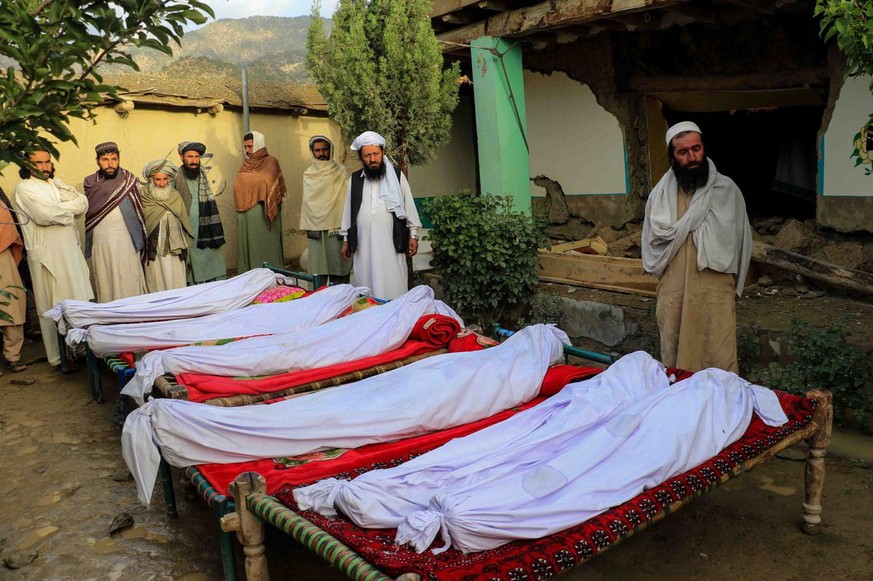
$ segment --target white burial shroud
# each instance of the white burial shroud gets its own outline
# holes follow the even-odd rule
[[[466,553],[494,548],[514,540],[541,538],[578,524],[707,460],[738,439],[748,427],[753,409],[769,425],[780,425],[788,421],[773,391],[751,384],[727,371],[708,369],[667,387],[663,369],[642,352],[624,357],[597,378],[570,385],[544,403],[472,435],[458,439],[395,468],[370,472],[343,484],[314,485],[294,491],[301,508],[316,508],[328,515],[332,512],[326,504],[331,501],[358,525],[377,528],[398,527],[397,543],[409,543],[420,553],[430,546],[439,532],[445,544],[433,552],[442,552],[451,546]]]
[[[147,351],[182,346],[198,342],[292,332],[320,325],[336,318],[346,309],[351,306],[359,294],[367,294],[369,289],[344,284],[328,287],[310,295],[291,301],[252,305],[242,308],[191,319],[111,325],[93,325],[85,329],[80,328],[67,330],[66,343],[74,347],[86,341],[94,354],[100,357],[117,353]]]
[[[254,337],[218,346],[188,346],[149,352],[137,363],[135,375],[121,391],[142,405],[145,395],[150,392],[156,379],[165,373],[199,373],[226,376],[264,376],[337,364],[383,353],[401,346],[408,338],[417,320],[427,314],[446,314],[464,323],[444,302],[434,300],[432,288],[422,285],[414,288],[395,300],[310,329],[261,337]]]
[[[63,334],[69,328],[79,328],[97,324],[133,323],[197,317],[239,308],[249,305],[259,293],[285,281],[285,277],[265,268],[258,268],[225,280],[135,296],[104,303],[98,303],[76,300],[62,300],[42,315],[55,321]]]
[[[294,456],[334,447],[353,448],[373,443],[394,441],[479,420],[529,400],[537,394],[548,367],[561,359],[567,335],[551,325],[535,325],[518,332],[500,345],[482,351],[451,353],[431,357],[398,369],[353,383],[268,405],[227,408],[198,404],[182,400],[158,399],[151,401],[128,416],[122,433],[122,452],[137,484],[138,498],[147,505],[152,494],[161,453],[170,464],[179,467],[202,463],[230,463],[269,457]],[[386,308],[387,305],[355,315]]]

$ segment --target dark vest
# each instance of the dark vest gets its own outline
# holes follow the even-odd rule
[[[347,239],[349,246],[349,252],[354,253],[357,248],[357,218],[362,202],[363,187],[365,179],[363,172],[355,172],[351,177],[351,215],[352,223],[347,234]],[[410,236],[410,233],[405,218],[399,218],[392,211],[393,221],[393,241],[396,252],[402,254],[407,253]],[[400,170],[395,166],[395,172],[397,173],[398,181],[400,181]]]

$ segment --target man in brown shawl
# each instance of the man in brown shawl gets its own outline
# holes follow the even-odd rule
[[[147,261],[144,268],[146,283],[149,292],[157,292],[186,286],[186,261],[188,249],[195,240],[181,195],[169,184],[178,171],[167,159],[151,161],[144,167],[143,174],[147,184],[142,188],[142,198],[147,238]]]
[[[261,266],[263,262],[280,267],[284,266],[281,232],[281,204],[287,190],[278,159],[267,152],[264,137],[261,133],[252,131],[244,135],[244,148],[246,157],[239,170],[234,183],[234,192],[235,204],[238,215],[238,259],[237,270],[241,273]]]
[[[20,353],[24,340],[24,327],[26,311],[26,301],[25,292],[18,268],[23,256],[24,245],[11,210],[9,202],[0,188],[0,302],[9,304],[0,305],[0,330],[3,336],[3,353],[6,368],[14,372],[24,371],[26,367],[20,360]]]
[[[145,246],[145,231],[141,199],[136,176],[120,167],[120,154],[117,145],[112,141],[96,145],[97,172],[85,178],[84,189],[88,202],[85,226],[86,230],[85,258],[90,258],[98,302],[107,302],[145,293],[145,282],[142,268]]]

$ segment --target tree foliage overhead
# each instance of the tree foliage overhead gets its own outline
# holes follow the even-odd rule
[[[847,66],[846,75],[851,76],[868,75],[873,77],[873,0],[817,0],[814,13],[821,18],[821,34],[826,42],[836,36],[837,46],[847,55]],[[869,88],[873,93],[873,78]]]
[[[320,0],[315,0],[307,39],[307,68],[327,102],[330,115],[348,138],[367,130],[377,131],[386,138],[388,150],[403,171],[410,164],[421,164],[433,159],[439,147],[448,141],[452,122],[451,115],[459,100],[456,79],[460,76],[457,63],[444,70],[440,47],[431,27],[429,15],[430,0],[340,0],[333,18],[333,28],[329,38],[325,35],[320,15]]]
[[[60,142],[76,141],[69,128],[70,118],[93,119],[93,108],[108,99],[117,98],[118,87],[105,85],[96,69],[99,64],[118,64],[139,70],[128,51],[132,47],[147,47],[172,55],[171,42],[181,40],[187,23],[202,24],[215,13],[202,1],[150,0],[3,0],[0,12],[0,56],[17,64],[0,71],[0,163],[20,160],[23,152],[38,144],[58,156],[51,137]]]

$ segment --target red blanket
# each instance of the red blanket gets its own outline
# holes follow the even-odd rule
[[[420,318],[412,330],[409,340],[399,348],[382,354],[335,365],[312,369],[297,370],[282,374],[263,377],[236,377],[191,373],[184,373],[176,376],[177,383],[188,388],[188,400],[196,402],[202,402],[210,399],[238,395],[251,395],[274,392],[403,359],[445,347],[457,335],[461,325],[453,318],[441,315],[427,315]]]
[[[499,413],[479,421],[449,429],[391,443],[373,444],[350,450],[344,451],[337,457],[329,452],[312,454],[292,459],[304,463],[289,467],[270,459],[231,464],[208,464],[197,467],[202,474],[220,494],[228,495],[227,486],[238,474],[252,470],[264,476],[267,482],[267,491],[271,494],[284,486],[297,486],[341,473],[354,473],[357,469],[377,463],[381,466],[398,464],[439,446],[455,438],[469,434],[510,417],[518,412],[536,405],[568,383],[591,377],[599,373],[601,369],[559,365],[549,369],[543,382],[543,389],[549,391],[522,405]]]

